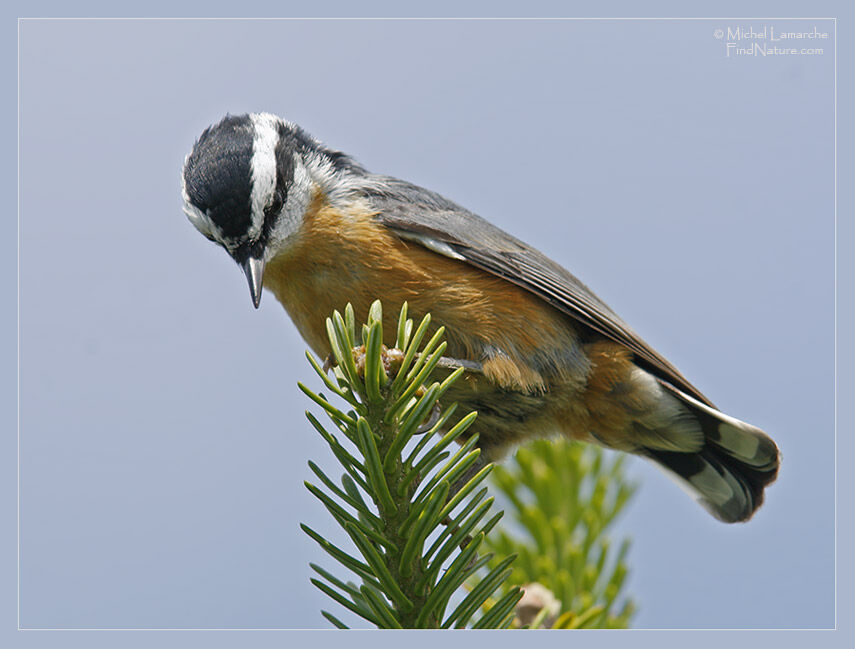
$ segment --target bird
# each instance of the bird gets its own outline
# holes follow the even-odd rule
[[[479,465],[500,460],[519,444],[538,437],[561,436],[644,457],[666,470],[711,515],[726,523],[748,521],[764,500],[764,488],[777,478],[781,455],[775,442],[760,429],[722,412],[670,363],[646,343],[615,312],[569,271],[527,244],[439,194],[397,178],[368,171],[356,159],[317,140],[299,126],[270,113],[228,115],[202,132],[185,160],[182,176],[183,211],[198,231],[227,252],[246,274],[253,304],[258,309],[263,287],[277,298],[312,351],[322,359],[330,354],[324,318],[349,302],[363,321],[376,298],[387,304],[407,304],[413,318],[430,313],[432,326],[445,326],[446,356],[472,368],[443,398],[479,415],[467,434],[478,433]],[[391,318],[383,330],[396,331]]]

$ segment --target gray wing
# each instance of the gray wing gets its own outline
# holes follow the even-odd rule
[[[659,378],[712,407],[712,403],[674,367],[647,344],[586,286],[568,271],[535,249],[438,194],[392,177],[373,176],[373,181],[361,192],[377,212],[376,218],[402,238],[417,242],[437,252],[463,261],[524,288],[594,331],[628,348],[634,355],[636,363]]]

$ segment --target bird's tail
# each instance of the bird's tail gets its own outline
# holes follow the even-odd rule
[[[747,521],[763,502],[764,488],[776,479],[780,461],[780,453],[774,441],[758,428],[719,412],[665,383],[659,382],[685,406],[700,425],[704,438],[703,446],[697,451],[689,453],[647,448],[642,452],[679,480],[692,496],[714,516],[727,523]]]

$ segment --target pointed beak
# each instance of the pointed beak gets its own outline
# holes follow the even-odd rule
[[[265,264],[264,259],[260,259],[249,257],[243,266],[248,282],[252,300],[256,309],[259,307],[263,282],[263,275]]]

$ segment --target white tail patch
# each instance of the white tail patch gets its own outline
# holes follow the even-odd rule
[[[645,458],[650,460],[668,477],[693,499],[717,519],[729,523],[746,520],[754,508],[751,495],[739,481],[727,471],[723,473],[704,459],[702,470],[686,478],[681,476],[660,462],[652,458]]]
[[[750,460],[757,457],[760,446],[760,439],[754,435],[750,434],[745,434],[752,432],[742,427],[737,427],[729,423],[721,423],[718,428],[721,443],[731,454],[744,460],[750,464]]]
[[[636,415],[635,420],[640,426],[635,427],[638,442],[645,447],[668,451],[687,452],[698,451],[704,446],[704,435],[699,423],[683,403],[662,388],[660,382],[647,372],[639,368],[634,368],[630,378],[633,385],[632,393],[644,395],[646,403],[645,411]]]
[[[774,442],[759,428],[730,416],[704,404],[690,396],[665,383],[659,383],[670,391],[681,400],[690,405],[700,413],[710,416],[718,422],[715,436],[711,434],[708,441],[722,449],[726,454],[746,464],[761,469],[765,469],[777,465],[779,458],[779,452]]]
[[[726,478],[727,474],[723,475],[707,462],[704,467],[700,472],[693,475],[688,479],[689,483],[701,493],[704,498],[717,505],[722,506],[735,497],[737,494],[733,487]]]

